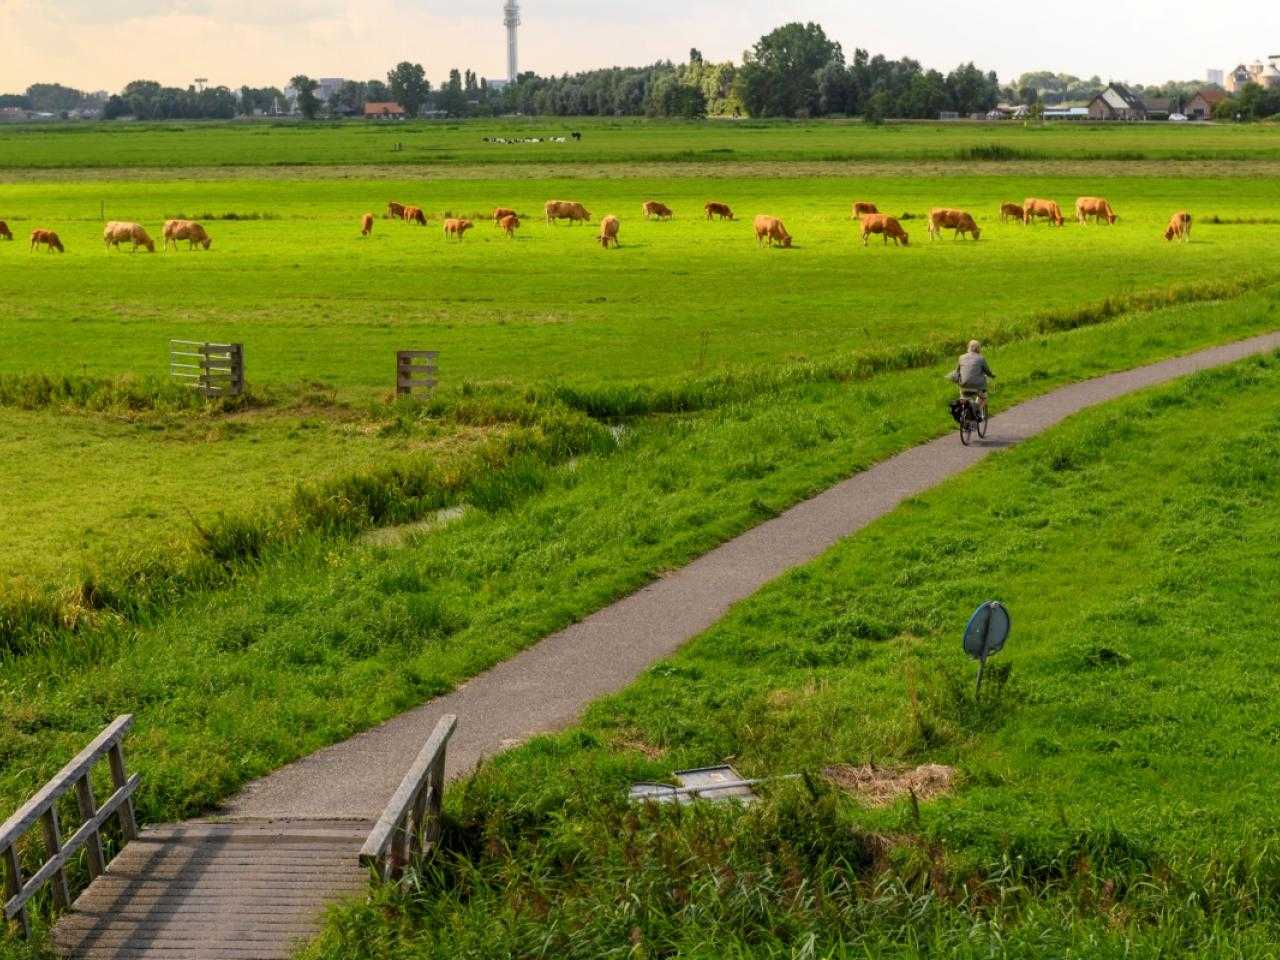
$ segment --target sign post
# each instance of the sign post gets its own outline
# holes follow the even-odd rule
[[[975,699],[980,694],[981,684],[987,658],[997,653],[1003,648],[1011,627],[1010,615],[1003,604],[998,601],[987,601],[978,607],[969,620],[964,632],[963,645],[965,651],[970,657],[979,660],[975,693]]]

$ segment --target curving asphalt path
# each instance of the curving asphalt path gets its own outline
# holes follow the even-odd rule
[[[846,480],[729,541],[685,567],[540,642],[455,689],[358,736],[315,753],[249,785],[220,812],[236,818],[377,818],[438,720],[444,714],[457,714],[460,721],[448,749],[448,776],[455,776],[513,743],[570,725],[585,705],[628,684],[644,670],[720,620],[730,608],[788,570],[809,561],[914,496],[967,469],[990,454],[1050,428],[1074,412],[1179,377],[1280,348],[1280,332],[1275,332],[1061,388],[997,414],[989,440],[965,448],[953,433],[908,450]]]

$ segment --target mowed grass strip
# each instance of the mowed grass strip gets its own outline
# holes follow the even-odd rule
[[[931,177],[782,180],[747,178],[614,181],[280,182],[28,184],[0,192],[0,213],[20,235],[17,243],[0,245],[0,293],[10,310],[0,336],[0,372],[162,373],[167,338],[244,341],[249,377],[260,383],[317,382],[367,395],[390,390],[395,349],[438,348],[443,381],[488,380],[590,384],[670,379],[735,365],[767,365],[967,336],[1044,313],[1066,313],[1111,297],[1276,272],[1280,201],[1268,182],[1234,179]],[[870,199],[892,215],[924,216],[933,205],[972,210],[985,232],[980,242],[929,241],[923,219],[903,221],[913,240],[909,248],[862,247],[848,210],[854,199]],[[138,221],[158,236],[164,218],[178,214],[276,218],[211,221],[212,250],[151,255],[104,252],[100,216]],[[486,215],[500,204],[529,215],[513,242],[483,221],[460,243],[445,242],[438,221],[424,228],[379,219],[371,239],[359,238],[359,214],[383,212],[389,199],[418,204],[432,214]],[[998,224],[999,203],[1037,195],[1057,199],[1069,216],[1076,196],[1107,195],[1121,217],[1115,227]],[[602,251],[594,227],[544,224],[541,208],[551,198],[582,200],[596,219],[611,212],[622,217],[621,250]],[[796,241],[791,250],[758,249],[749,221],[757,212],[781,216]],[[28,254],[21,238],[36,225],[57,229],[69,249],[66,255]],[[1198,217],[1191,244],[1172,246],[1160,237],[1171,213],[1181,208]],[[646,199],[661,199],[677,212],[672,223],[643,222],[639,208]],[[701,207],[711,198],[732,204],[742,222],[706,222]]]
[[[1155,160],[1280,158],[1273,134],[1265,125],[1153,124],[1049,124],[1038,128],[1010,123],[895,123],[875,125],[852,121],[680,121],[544,117],[540,118],[390,124],[360,122],[311,124],[294,122],[106,123],[7,126],[0,134],[0,168],[27,169],[308,165],[435,165],[444,167],[518,163],[687,162],[934,160],[953,161],[966,158],[1019,159]],[[511,139],[542,138],[540,143],[485,143],[485,136]],[[575,129],[584,135],[579,142],[568,138]]]
[[[315,957],[649,956],[822,957],[1270,957],[1280,929],[1273,770],[1277,763],[1274,613],[1267,586],[1280,575],[1276,486],[1280,476],[1280,358],[1272,355],[1093,409],[919,498],[738,606],[727,619],[624,692],[593,705],[579,728],[504,753],[451,794],[443,851],[405,888],[338,913]],[[704,804],[700,810],[635,807],[624,800],[628,784],[727,758],[746,776],[806,775],[761,786],[762,801],[746,811]],[[836,763],[892,769],[937,762],[958,770],[952,791],[926,801],[906,796],[879,810],[843,793],[823,772]],[[970,610],[995,596],[1012,610],[1013,632],[976,702],[973,665],[960,650],[960,636]]]

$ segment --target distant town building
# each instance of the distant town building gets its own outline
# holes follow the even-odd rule
[[[365,119],[386,120],[406,120],[407,113],[404,107],[394,102],[368,102],[364,104],[363,115]]]
[[[1217,69],[1208,69],[1206,72],[1206,83],[1222,87],[1224,83],[1224,71]]]
[[[1223,84],[1227,92],[1235,94],[1251,83],[1267,88],[1280,88],[1280,55],[1273,55],[1267,64],[1258,61],[1248,64],[1243,63],[1226,73]]]
[[[1088,115],[1091,120],[1113,120],[1138,121],[1147,119],[1147,104],[1123,84],[1111,83],[1093,98],[1088,107]],[[1164,106],[1164,119],[1168,118],[1168,107],[1167,102]]]
[[[1213,110],[1216,105],[1226,99],[1226,94],[1222,89],[1209,88],[1199,91],[1188,103],[1184,112],[1188,119],[1202,121],[1212,119]]]
[[[519,75],[518,66],[518,28],[521,24],[521,20],[518,0],[506,0],[503,8],[504,22],[507,32],[507,75],[508,82],[514,84],[517,80]]]

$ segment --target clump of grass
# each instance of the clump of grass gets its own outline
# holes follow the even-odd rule
[[[203,221],[270,221],[282,219],[281,215],[270,212],[243,212],[229,211],[221,213],[210,212],[190,214],[179,212],[164,215],[166,219],[177,219]]]
[[[206,399],[197,392],[173,381],[161,378],[126,375],[115,377],[94,377],[74,375],[54,376],[43,374],[0,375],[0,405],[29,410],[63,407],[98,412],[125,412],[197,410],[228,412],[271,404],[269,395],[250,389],[241,395]]]
[[[956,159],[963,161],[1005,162],[1019,160],[1034,160],[1047,159],[1041,151],[1032,151],[1016,148],[1003,144],[982,144],[958,149],[955,154]]]

